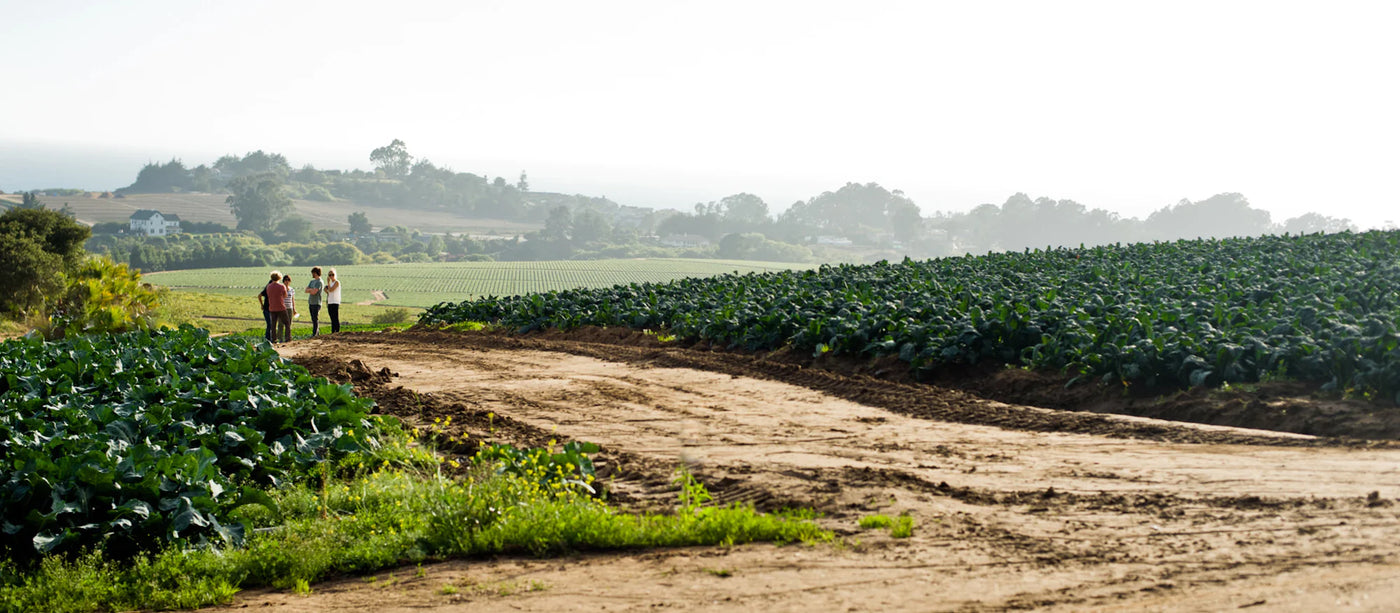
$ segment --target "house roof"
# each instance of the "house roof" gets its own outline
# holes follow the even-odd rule
[[[178,215],[174,214],[165,214],[156,210],[142,209],[134,212],[130,217],[131,220],[136,220],[141,221],[148,220],[157,215],[161,216],[165,221],[180,221]]]

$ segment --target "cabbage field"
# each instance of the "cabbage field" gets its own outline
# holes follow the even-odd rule
[[[243,528],[226,520],[229,510],[246,503],[273,504],[264,491],[273,486],[308,478],[312,467],[332,457],[377,447],[370,400],[355,397],[348,386],[334,385],[280,358],[267,343],[233,338],[213,339],[203,330],[184,326],[177,330],[83,337],[57,342],[21,339],[0,343],[0,512],[0,554],[15,560],[56,552],[70,552],[100,544],[109,554],[119,555],[171,543],[239,542]]]
[[[792,348],[813,353],[867,357],[896,356],[922,375],[949,366],[993,362],[1065,371],[1077,377],[1150,386],[1194,386],[1279,379],[1321,382],[1328,389],[1400,400],[1400,231],[1376,231],[1367,233],[1200,240],[996,254],[857,266],[824,266],[817,270],[756,273],[487,298],[439,304],[422,313],[421,323],[496,322],[524,331],[585,326],[616,326],[667,331],[683,339],[702,340],[749,350]]]

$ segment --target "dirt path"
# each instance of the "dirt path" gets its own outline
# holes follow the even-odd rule
[[[721,501],[750,501],[765,509],[798,504],[819,509],[825,525],[846,535],[845,547],[760,545],[576,557],[562,560],[506,559],[453,562],[397,572],[392,582],[352,578],[319,586],[310,598],[258,592],[244,595],[235,606],[274,604],[289,610],[355,609],[410,610],[500,606],[523,610],[640,610],[661,607],[695,610],[1184,610],[1394,610],[1400,606],[1400,506],[1400,450],[1393,445],[1358,446],[1294,435],[1011,406],[950,390],[838,375],[739,355],[550,338],[416,333],[341,335],[283,346],[284,353],[332,378],[354,379],[388,411],[421,424],[448,413],[474,436],[533,442],[552,436],[598,442],[606,448],[599,461],[619,502],[640,507],[665,506],[671,498],[667,475],[677,464],[689,464]],[[875,513],[910,513],[918,523],[913,538],[897,540],[855,528],[860,517]],[[385,368],[398,374],[390,384],[370,373]],[[463,587],[449,597],[440,591],[449,582]],[[401,386],[420,395],[409,403]]]
[[[371,290],[372,299],[355,303],[358,306],[368,306],[377,302],[381,302],[387,299],[386,295],[383,291],[377,290]]]

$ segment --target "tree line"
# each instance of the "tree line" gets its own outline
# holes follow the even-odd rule
[[[1139,220],[1067,200],[1015,194],[1001,204],[984,204],[966,212],[925,215],[905,193],[872,183],[851,183],[790,205],[778,215],[758,196],[743,192],[696,206],[689,212],[624,207],[604,198],[531,192],[524,172],[517,181],[452,171],[411,155],[401,140],[370,151],[371,171],[318,170],[309,165],[294,171],[284,156],[257,151],[241,156],[226,155],[209,166],[186,167],[178,160],[143,167],[135,183],[119,192],[183,190],[225,191],[240,230],[254,231],[267,243],[312,241],[312,223],[295,215],[292,198],[337,200],[402,208],[447,211],[470,217],[541,222],[544,229],[489,246],[464,244],[455,254],[426,247],[423,257],[398,250],[413,247],[407,243],[386,251],[380,243],[356,246],[365,254],[386,253],[393,258],[478,256],[514,260],[651,255],[677,252],[716,257],[794,261],[872,259],[903,256],[932,257],[1003,250],[1282,233],[1334,232],[1355,228],[1349,220],[1311,213],[1278,222],[1236,193],[1224,193],[1199,201],[1181,200]],[[346,207],[353,235],[366,236],[374,229],[369,218]],[[663,237],[683,237],[669,248],[659,243]]]

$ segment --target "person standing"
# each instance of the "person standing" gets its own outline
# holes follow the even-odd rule
[[[275,271],[272,274],[272,280],[264,289],[266,296],[266,302],[272,324],[272,329],[269,340],[275,343],[281,330],[290,328],[290,312],[287,307],[287,298],[288,292],[286,287],[281,280],[282,278],[279,272]]]
[[[327,311],[331,324],[331,332],[336,333],[340,331],[339,308],[341,302],[340,283],[337,277],[337,271],[333,268],[328,269],[328,278],[326,288],[326,305]]]
[[[319,328],[319,313],[324,296],[322,295],[325,285],[321,279],[322,269],[318,266],[311,268],[312,278],[307,287],[304,291],[309,294],[308,303],[312,327],[311,337],[318,336]]]
[[[269,306],[268,294],[266,286],[262,291],[257,295],[265,321],[265,339],[271,342],[275,341],[274,333],[275,335],[274,321]],[[275,270],[271,272],[270,282],[280,282],[281,275],[279,271]]]
[[[294,295],[290,279],[290,275],[283,275],[282,282],[284,293],[284,305],[287,315],[283,319],[284,325],[282,330],[283,342],[289,342],[291,339],[291,331],[292,319],[300,316],[296,309]]]

